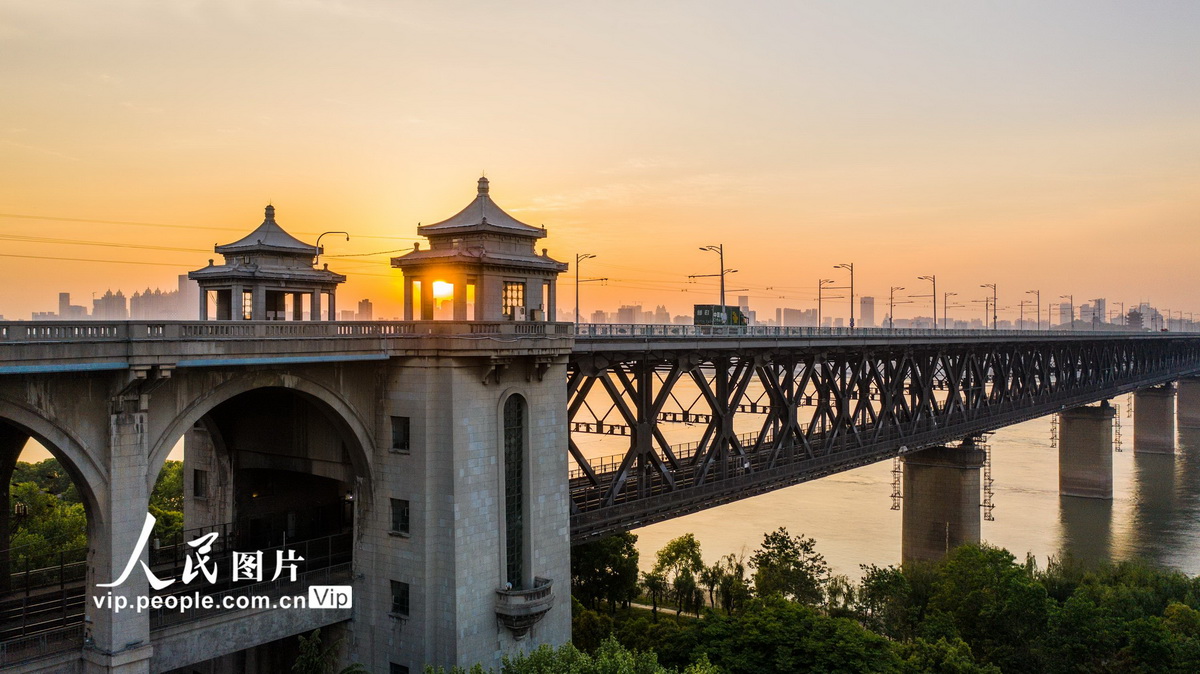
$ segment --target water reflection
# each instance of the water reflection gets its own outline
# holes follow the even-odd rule
[[[1011,551],[1019,559],[1032,552],[1043,566],[1048,557],[1068,553],[1082,562],[1139,558],[1193,575],[1200,574],[1200,429],[1179,428],[1179,452],[1174,456],[1135,454],[1127,443],[1125,451],[1114,455],[1114,497],[1112,501],[1061,497],[1058,493],[1058,454],[1051,444],[1051,421],[1046,417],[999,430],[991,439],[995,485],[995,522],[982,522],[982,539]],[[702,543],[705,560],[710,563],[728,552],[752,551],[761,543],[763,533],[781,526],[813,537],[835,572],[858,577],[860,563],[899,564],[901,534],[899,513],[890,510],[891,462],[884,462],[636,530],[642,566],[652,566],[655,552],[673,537],[692,531]],[[1128,428],[1133,420],[1125,414],[1128,396],[1114,401],[1121,406],[1120,421]]]
[[[1087,564],[1103,562],[1112,559],[1113,551],[1113,500],[1069,496],[1060,496],[1060,550],[1062,555]]]

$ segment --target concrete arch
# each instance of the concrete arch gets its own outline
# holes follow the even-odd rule
[[[92,530],[100,524],[100,498],[108,493],[108,470],[98,463],[93,455],[86,450],[86,444],[71,432],[48,418],[38,410],[24,403],[0,397],[0,417],[37,439],[60,463],[70,476],[83,500],[88,519],[89,537]]]
[[[254,390],[270,388],[282,388],[299,393],[334,413],[329,417],[347,438],[353,438],[355,442],[347,444],[353,468],[360,484],[369,487],[372,483],[372,458],[375,451],[373,435],[356,410],[335,392],[315,381],[292,374],[277,372],[257,372],[242,375],[225,382],[191,401],[171,422],[151,447],[147,474],[148,488],[152,490],[164,463],[176,443],[188,429],[216,407],[237,396]]]

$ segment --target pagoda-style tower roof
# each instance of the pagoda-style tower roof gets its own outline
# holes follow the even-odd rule
[[[489,196],[489,181],[485,176],[478,179],[478,190],[476,198],[456,215],[437,223],[418,227],[418,234],[428,237],[463,234],[469,232],[479,232],[492,231],[537,239],[547,236],[544,228],[535,227],[519,221],[500,208]]]
[[[316,246],[307,244],[295,238],[280,227],[275,220],[275,209],[272,204],[265,207],[265,219],[254,231],[236,242],[215,247],[215,252],[225,255],[235,255],[256,252],[291,253],[312,257],[320,252]]]

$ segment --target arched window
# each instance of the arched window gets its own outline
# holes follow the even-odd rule
[[[525,401],[520,395],[512,395],[505,402],[503,416],[505,507],[505,517],[507,580],[512,589],[522,589],[524,572],[523,563],[524,521],[523,466]]]

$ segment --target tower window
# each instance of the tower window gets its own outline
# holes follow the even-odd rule
[[[505,521],[507,571],[506,577],[511,589],[521,589],[524,575],[523,560],[524,524],[523,472],[525,401],[520,395],[511,395],[505,403],[503,417],[504,435]]]
[[[503,286],[502,305],[502,313],[506,316],[512,316],[517,307],[525,307],[525,284],[521,282],[505,281]]]

